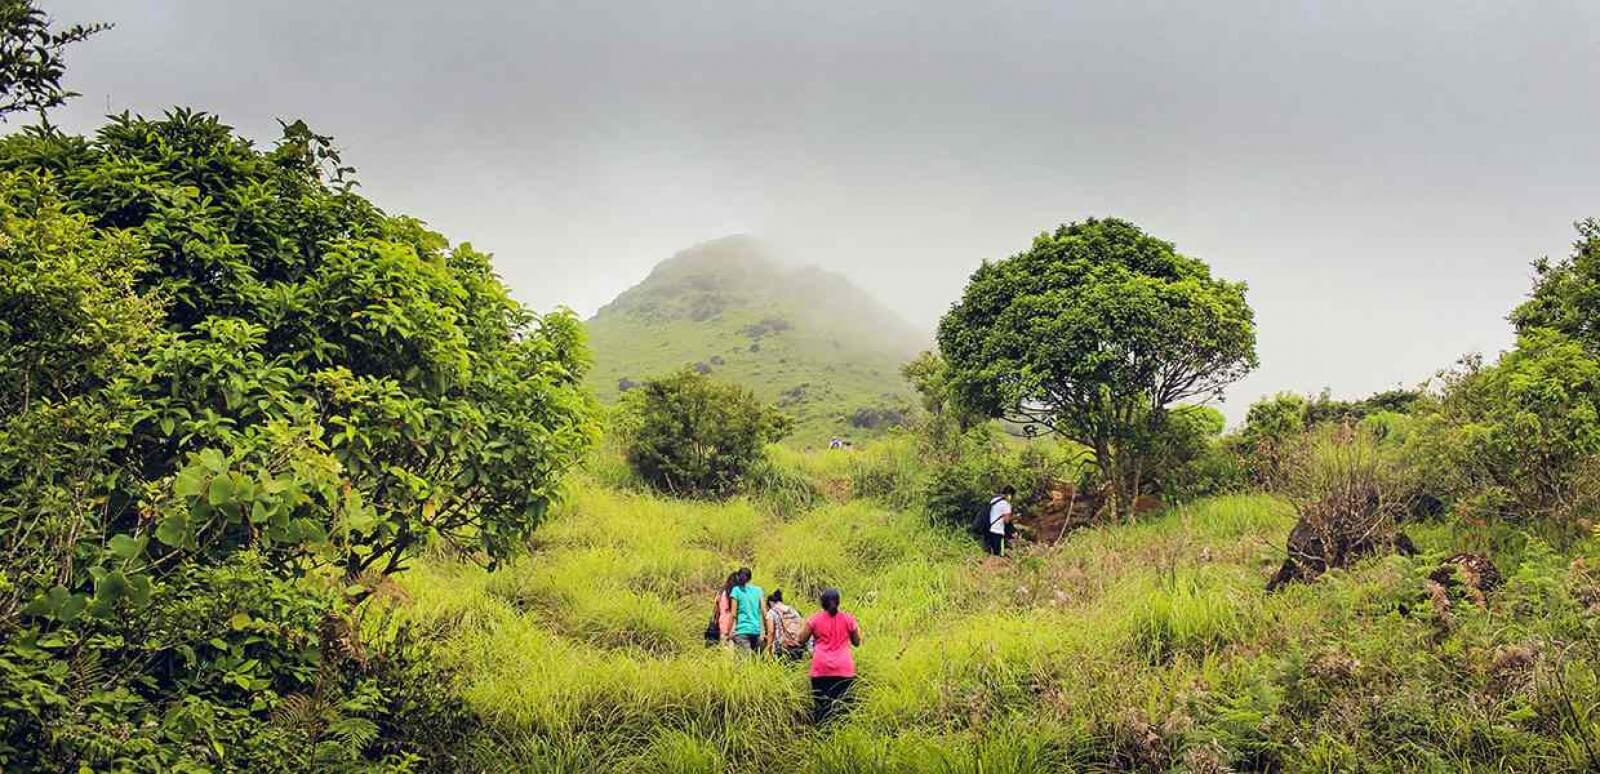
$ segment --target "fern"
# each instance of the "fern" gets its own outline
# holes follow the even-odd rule
[[[377,724],[365,718],[355,717],[341,717],[330,724],[327,731],[328,735],[338,740],[352,750],[363,749],[378,739],[379,729]]]

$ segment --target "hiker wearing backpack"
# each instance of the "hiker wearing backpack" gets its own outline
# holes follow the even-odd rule
[[[1006,484],[999,494],[989,500],[987,508],[982,510],[978,515],[983,524],[982,535],[988,552],[995,556],[1004,556],[1007,535],[1014,515],[1014,510],[1010,500],[1015,494],[1015,487]]]
[[[738,584],[728,591],[733,606],[733,644],[737,648],[753,652],[759,651],[766,636],[766,600],[760,587],[749,582],[752,576],[750,568],[741,568],[738,572]]]
[[[798,660],[805,655],[808,639],[802,636],[805,626],[805,622],[800,613],[792,607],[784,603],[782,589],[773,591],[767,598],[767,614],[768,628],[771,633],[768,643],[768,651],[772,656],[793,661]]]
[[[730,592],[739,584],[740,574],[736,571],[727,577],[724,587],[717,595],[705,635],[705,639],[707,646],[728,642],[733,632],[734,622],[734,609]]]

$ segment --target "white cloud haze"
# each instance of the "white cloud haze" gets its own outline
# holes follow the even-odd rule
[[[61,21],[106,20],[118,26],[69,52],[69,85],[85,95],[54,117],[63,126],[88,132],[108,110],[156,113],[176,104],[209,110],[263,142],[275,136],[275,118],[303,118],[344,147],[370,198],[496,254],[500,271],[522,299],[542,309],[563,303],[586,315],[643,276],[655,262],[692,243],[738,230],[762,234],[806,259],[845,273],[917,324],[930,329],[980,260],[1015,253],[1038,231],[1094,214],[1127,217],[1249,286],[1260,329],[1261,369],[1231,393],[1230,416],[1260,393],[1323,388],[1351,396],[1421,379],[1468,350],[1494,352],[1510,343],[1504,316],[1527,289],[1531,259],[1567,253],[1573,219],[1600,214],[1600,2],[992,2],[526,2],[233,2],[97,0],[46,4]]]

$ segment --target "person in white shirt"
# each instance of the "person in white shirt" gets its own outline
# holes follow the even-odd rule
[[[985,536],[986,547],[993,556],[1004,556],[1007,528],[1013,518],[1014,510],[1008,498],[1016,496],[1014,487],[1007,485],[1001,490],[1000,494],[991,499],[989,509],[989,528]]]

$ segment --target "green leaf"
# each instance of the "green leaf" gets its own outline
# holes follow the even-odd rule
[[[129,578],[128,591],[129,598],[136,607],[143,607],[149,604],[152,593],[152,584],[149,578],[143,575],[134,575]]]
[[[181,547],[186,543],[188,538],[189,524],[187,516],[183,514],[173,514],[164,518],[159,522],[155,534],[156,538],[162,543],[172,547]]]
[[[244,474],[231,474],[233,489],[233,500],[240,502],[247,502],[254,499],[258,490],[254,479]]]
[[[65,586],[58,584],[51,588],[44,594],[36,598],[23,608],[23,614],[30,615],[53,617],[57,615],[70,595],[69,591]]]
[[[188,498],[197,497],[204,491],[207,474],[202,468],[192,466],[182,469],[176,476],[174,482],[174,493],[179,496]]]
[[[219,507],[229,504],[233,500],[235,492],[234,483],[231,477],[224,475],[217,475],[210,483],[207,495],[207,502],[214,507]]]
[[[221,473],[225,471],[227,467],[227,463],[225,457],[219,450],[212,448],[207,448],[200,451],[197,456],[200,463],[207,469],[213,473]]]
[[[314,544],[327,542],[327,534],[323,526],[314,520],[306,518],[299,518],[292,521],[292,527],[303,541]]]
[[[264,524],[271,516],[272,508],[267,501],[258,499],[252,502],[251,506],[249,519],[252,524]]]
[[[125,534],[115,534],[108,542],[108,547],[113,554],[124,561],[136,558],[142,553],[147,539],[142,536],[135,538]]]
[[[110,614],[114,609],[117,603],[128,596],[129,585],[126,577],[119,571],[111,571],[102,576],[96,584],[94,600],[96,615],[102,616]]]
[[[87,604],[87,596],[83,594],[69,594],[63,601],[61,607],[54,614],[56,619],[64,623],[70,623],[76,620],[84,611]]]

